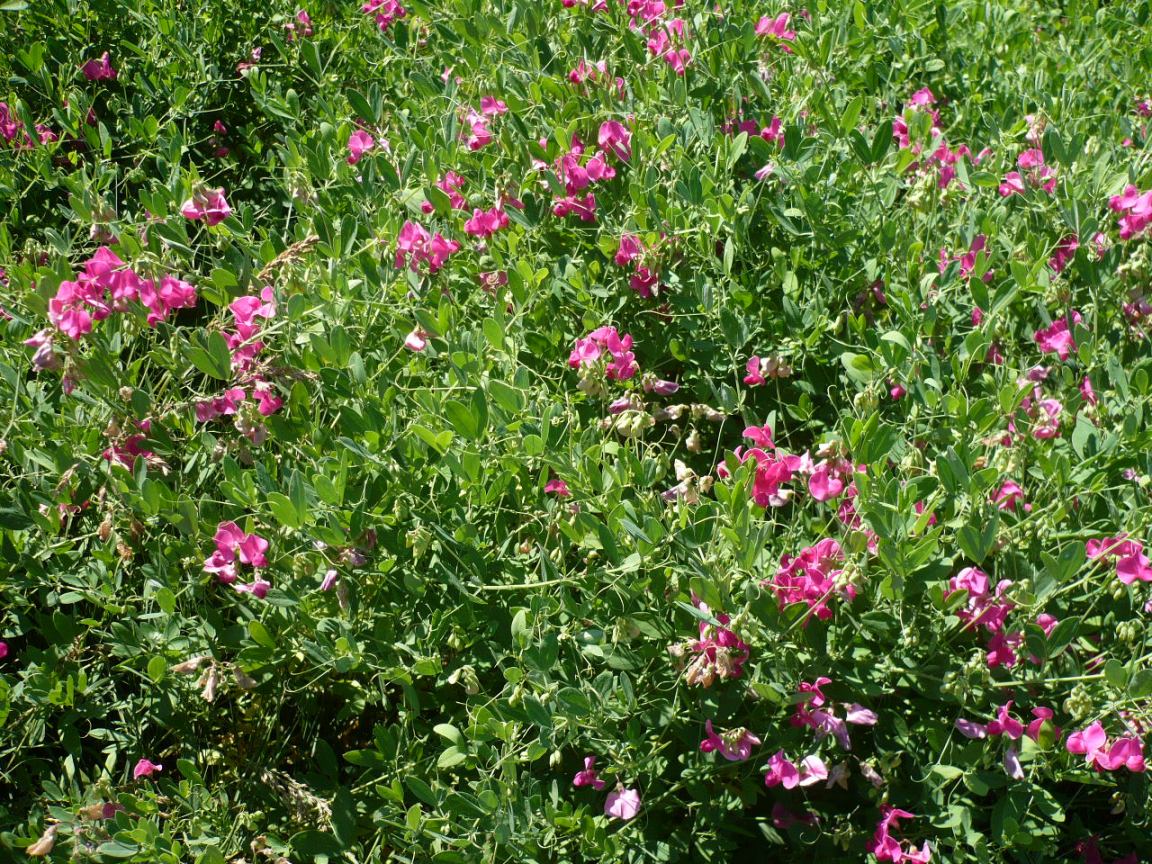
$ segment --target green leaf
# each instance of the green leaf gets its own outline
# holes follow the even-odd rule
[[[1125,689],[1128,682],[1128,673],[1123,663],[1113,658],[1108,660],[1105,664],[1103,672],[1105,680],[1111,685],[1118,689]]]
[[[277,645],[266,628],[260,621],[254,619],[249,621],[247,627],[249,635],[257,644],[267,648],[274,649]]]

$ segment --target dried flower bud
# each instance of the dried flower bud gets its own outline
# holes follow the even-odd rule
[[[206,662],[210,660],[209,656],[199,655],[182,662],[171,667],[171,671],[177,674],[189,674],[197,670]]]
[[[58,829],[58,825],[50,825],[44,832],[38,840],[26,849],[26,853],[30,856],[35,857],[47,857],[53,850]]]

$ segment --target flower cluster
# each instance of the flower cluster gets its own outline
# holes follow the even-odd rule
[[[632,266],[633,270],[629,280],[629,287],[645,299],[651,298],[660,281],[659,270],[654,268],[654,250],[646,246],[640,238],[633,234],[623,234],[620,239],[618,248],[614,258],[616,264],[622,267]]]
[[[668,651],[676,658],[690,657],[682,676],[688,685],[698,685],[708,688],[717,680],[735,679],[742,676],[744,663],[748,660],[750,653],[749,646],[727,626],[731,619],[727,614],[717,613],[714,617],[716,625],[702,619],[699,624],[699,638],[670,646]],[[708,606],[697,599],[695,603],[705,615],[711,614]]]
[[[395,258],[395,266],[399,269],[406,267],[415,272],[419,272],[420,265],[426,263],[429,275],[434,274],[443,267],[449,256],[460,249],[459,242],[446,239],[438,231],[434,236],[417,223],[405,220],[398,237]]]
[[[813,546],[804,548],[798,556],[782,555],[780,565],[772,579],[763,583],[774,590],[781,608],[796,603],[805,603],[809,608],[809,614],[826,621],[833,616],[828,602],[838,594],[850,601],[856,597],[856,589],[850,584],[839,578],[843,571],[844,554],[839,543],[831,538],[824,538]]]
[[[1135,185],[1128,185],[1122,194],[1110,197],[1109,206],[1113,211],[1122,214],[1118,221],[1121,240],[1127,240],[1145,232],[1149,225],[1152,225],[1152,190],[1141,192]]]
[[[126,312],[131,301],[138,301],[148,309],[147,321],[150,327],[167,319],[173,309],[193,307],[197,300],[196,290],[192,285],[170,275],[163,276],[158,282],[140,277],[107,247],[101,247],[86,264],[75,280],[62,281],[54,298],[49,303],[49,321],[60,331],[75,341],[91,332],[93,322],[105,319],[115,312]]]
[[[181,208],[182,215],[192,221],[202,221],[209,226],[214,226],[228,218],[232,211],[225,197],[223,189],[215,189],[198,187],[190,198],[185,201]]]
[[[257,568],[267,568],[269,564],[266,554],[270,543],[259,535],[245,533],[233,521],[220,522],[213,539],[217,549],[204,561],[203,572],[216,574],[219,583],[230,584],[238,592],[249,593],[260,599],[265,597],[271,585],[259,575],[250,583],[238,583],[238,564],[245,564]]]
[[[1115,559],[1117,576],[1123,584],[1130,584],[1135,581],[1152,582],[1152,567],[1140,541],[1130,540],[1126,533],[1098,540],[1089,540],[1086,544],[1086,554],[1092,560],[1101,559],[1106,560]]]
[[[1017,160],[1017,166],[1025,171],[1024,175],[1017,171],[1008,172],[999,187],[999,194],[1004,197],[1023,193],[1027,187],[1041,188],[1044,192],[1051,194],[1055,191],[1056,181],[1056,173],[1051,167],[1046,165],[1043,153],[1039,148],[1032,148],[1021,153]]]
[[[1066,748],[1069,753],[1084,756],[1086,763],[1096,771],[1113,771],[1125,768],[1130,772],[1141,773],[1146,770],[1142,738],[1129,734],[1122,735],[1109,742],[1109,737],[1100,722],[1096,721],[1084,729],[1071,734],[1066,741]]]
[[[406,9],[396,0],[366,0],[360,8],[363,13],[374,16],[377,26],[381,32],[387,31],[395,21],[406,16]]]
[[[639,366],[632,351],[633,340],[630,334],[620,335],[615,327],[605,325],[592,331],[585,337],[577,339],[568,361],[571,368],[578,368],[581,376],[580,388],[588,392],[599,389],[602,376],[609,381],[630,379],[639,372]]]

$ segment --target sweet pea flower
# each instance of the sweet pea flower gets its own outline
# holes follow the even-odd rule
[[[746,729],[742,727],[720,734],[715,733],[712,722],[709,718],[706,722],[706,736],[700,745],[700,751],[705,752],[719,752],[726,760],[735,762],[747,760],[751,756],[752,748],[761,744],[761,740]]]
[[[618,159],[623,162],[628,162],[631,157],[631,133],[627,128],[617,121],[605,121],[599,128],[598,141],[600,148],[607,152],[611,152]]]
[[[248,564],[256,568],[268,567],[269,563],[265,554],[269,547],[269,542],[255,534],[246,534],[235,522],[220,522],[213,538],[217,549],[203,564],[204,572],[215,573],[220,582],[229,583],[235,582],[237,575],[237,563]]]
[[[449,256],[460,249],[459,242],[445,239],[440,233],[432,235],[419,224],[409,221],[405,221],[398,236],[395,258],[395,266],[399,269],[406,267],[417,273],[421,264],[426,262],[429,274],[433,275],[443,267]]]
[[[231,210],[225,198],[223,189],[211,189],[199,188],[193,194],[182,206],[181,214],[190,220],[202,220],[209,226],[214,226],[228,218],[231,214]]]
[[[1010,746],[1006,748],[1003,758],[1003,766],[1008,777],[1014,780],[1023,780],[1025,776],[1022,766],[1020,762],[1018,752],[1014,746]]]
[[[600,778],[595,767],[596,756],[589,755],[584,758],[584,769],[577,773],[574,777],[572,782],[573,786],[579,787],[590,786],[597,791],[603,790],[607,784]]]
[[[970,739],[981,739],[986,738],[988,734],[988,730],[986,725],[962,718],[958,718],[955,722],[955,727],[961,734]]]
[[[1057,274],[1061,274],[1074,257],[1079,247],[1079,237],[1075,234],[1070,234],[1063,237],[1057,245],[1048,263],[1049,267]]]
[[[1044,399],[1036,403],[1036,414],[1032,434],[1035,439],[1041,440],[1054,438],[1059,434],[1060,418],[1063,408],[1062,403],[1055,399]]]
[[[766,385],[767,381],[761,371],[761,358],[757,356],[751,356],[746,364],[746,370],[748,374],[744,377],[743,382],[750,386],[759,386]]]
[[[115,80],[118,74],[116,70],[111,67],[109,52],[104,52],[99,60],[89,60],[81,67],[81,71],[87,80],[91,81],[108,80]]]
[[[897,838],[891,836],[890,830],[898,827],[898,820],[904,818],[914,818],[913,814],[884,804],[881,809],[882,817],[872,838],[867,845],[868,851],[872,852],[877,861],[906,862],[917,862],[923,864],[931,860],[931,851],[929,843],[925,841],[922,848],[918,850],[910,844],[905,848]]]
[[[639,793],[633,789],[627,789],[622,786],[619,786],[607,796],[604,807],[604,812],[606,816],[623,820],[629,820],[633,818],[641,811],[641,799]]]
[[[361,7],[361,11],[366,14],[374,15],[378,29],[382,32],[386,32],[395,21],[406,16],[406,11],[397,0],[366,0]]]
[[[509,225],[509,218],[501,206],[498,204],[489,210],[485,211],[478,208],[474,209],[472,217],[466,222],[464,228],[465,232],[475,237],[486,238]]]
[[[154,763],[144,757],[138,761],[133,770],[133,779],[136,780],[146,776],[151,776],[155,773],[163,770],[162,764]]]
[[[1046,722],[1051,726],[1055,739],[1059,739],[1062,735],[1062,730],[1053,724],[1054,712],[1051,708],[1041,706],[1030,709],[1034,719],[1030,721],[1025,730],[1025,735],[1033,741],[1038,741],[1044,725]]]
[[[797,33],[788,29],[791,14],[784,12],[774,17],[764,16],[759,19],[755,27],[756,36],[769,37],[779,41],[781,50],[787,53],[792,53],[792,48],[788,45],[783,43],[794,41]]]
[[[1115,212],[1123,214],[1118,222],[1120,229],[1120,238],[1124,241],[1144,232],[1152,222],[1152,190],[1142,193],[1133,185],[1128,185],[1120,195],[1112,196],[1109,200],[1109,207]]]
[[[1055,321],[1048,327],[1036,330],[1034,334],[1034,338],[1041,351],[1045,353],[1056,353],[1060,360],[1066,360],[1076,348],[1076,344],[1072,336],[1071,329],[1072,325],[1082,323],[1082,318],[1079,312],[1073,310],[1070,317],[1066,316]]]
[[[546,483],[543,491],[547,494],[554,494],[560,497],[569,497],[571,493],[564,480],[557,478],[553,478]]]
[[[364,155],[375,146],[376,142],[374,138],[367,132],[363,130],[357,130],[350,135],[347,145],[349,154],[346,160],[349,165],[356,165]]]
[[[258,578],[250,583],[232,583],[232,588],[240,593],[247,593],[252,595],[259,599],[265,599],[270,588],[271,584],[261,578]]]
[[[986,728],[989,735],[1003,735],[1014,741],[1021,738],[1024,733],[1024,726],[1020,721],[1011,716],[1010,711],[1015,702],[1011,700],[998,708],[996,719],[989,721]]]
[[[1001,510],[1016,511],[1017,503],[1023,501],[1024,497],[1024,493],[1022,488],[1018,484],[1011,480],[1006,480],[996,492],[991,501]],[[1030,509],[1030,505],[1025,505],[1025,509]]]
[[[799,784],[800,773],[796,766],[787,759],[782,749],[769,758],[768,771],[765,777],[765,785],[771,788],[781,784],[785,789],[793,789]]]
[[[430,338],[431,334],[418,327],[410,332],[405,339],[404,343],[404,347],[409,350],[415,352],[421,352],[426,348],[428,338]]]

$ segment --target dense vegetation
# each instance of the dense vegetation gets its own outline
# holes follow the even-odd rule
[[[0,2],[0,398],[0,847],[17,859],[165,862],[727,862],[747,853],[790,860],[1137,862],[1152,854],[1143,743],[1152,719],[1150,515],[1152,364],[1148,349],[1152,28],[1149,2],[816,2],[804,8],[741,0],[339,0],[194,3],[175,0]]]

